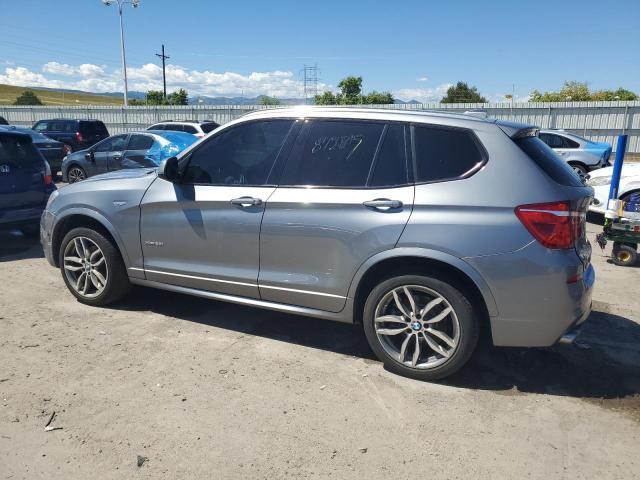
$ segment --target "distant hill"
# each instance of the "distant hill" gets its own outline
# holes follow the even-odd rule
[[[43,103],[45,105],[59,106],[68,105],[122,105],[122,98],[73,90],[64,90],[45,88],[23,87],[0,84],[0,105],[10,105],[26,90],[30,90],[34,92]]]
[[[22,87],[0,84],[0,105],[12,105],[16,98],[26,90],[33,90],[45,105],[61,106],[66,105],[123,105],[122,92],[91,93],[78,90],[26,87]],[[189,104],[194,105],[257,105],[263,95],[252,97],[221,97],[199,96],[189,97]],[[297,105],[305,103],[302,98],[278,98],[281,105]],[[145,92],[136,91],[128,91],[129,99],[145,100]],[[405,101],[396,99],[395,104],[414,104],[421,103],[415,100]]]

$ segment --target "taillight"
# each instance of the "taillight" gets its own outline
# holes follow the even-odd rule
[[[53,184],[53,179],[51,170],[49,165],[46,161],[45,164],[45,168],[43,172],[43,178],[44,184],[48,186],[49,185]]]
[[[554,249],[565,249],[572,248],[576,240],[582,236],[582,215],[578,212],[571,211],[569,201],[523,205],[519,206],[515,209],[515,214],[537,241],[547,248]]]
[[[76,140],[79,142],[83,142],[84,139],[83,138],[82,134],[80,132],[76,132],[75,137],[76,135]]]
[[[68,144],[63,144],[62,149],[63,149],[63,153],[65,156],[71,153],[71,149]]]

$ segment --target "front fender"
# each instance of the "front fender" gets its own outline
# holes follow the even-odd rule
[[[409,257],[419,257],[431,260],[439,261],[447,264],[459,270],[468,276],[474,283],[480,292],[485,302],[488,312],[490,316],[496,316],[498,312],[496,301],[488,285],[484,279],[476,269],[462,259],[454,256],[450,254],[435,250],[416,247],[399,247],[381,252],[371,257],[362,264],[357,271],[351,283],[349,290],[348,298],[352,299],[355,298],[357,288],[360,282],[367,271],[376,264],[382,261],[394,258]]]
[[[58,230],[60,228],[64,225],[66,219],[68,219],[75,215],[78,215],[88,217],[98,222],[108,231],[115,241],[120,252],[123,260],[127,269],[130,265],[130,259],[124,242],[113,224],[101,213],[91,208],[85,206],[83,207],[72,207],[56,212],[52,227],[52,238],[57,238]]]

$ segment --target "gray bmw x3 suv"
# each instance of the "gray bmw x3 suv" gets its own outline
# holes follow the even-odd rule
[[[255,112],[229,123],[156,169],[142,168],[97,176],[59,190],[42,216],[41,239],[48,262],[59,268],[69,291],[85,304],[100,306],[119,300],[135,284],[301,315],[362,324],[371,348],[390,370],[415,378],[430,380],[446,377],[464,365],[474,350],[481,329],[488,329],[495,346],[547,346],[571,337],[590,312],[594,275],[584,223],[593,191],[537,137],[537,127],[455,114],[383,110],[306,107]]]

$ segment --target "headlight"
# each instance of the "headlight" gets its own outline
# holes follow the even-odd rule
[[[600,186],[612,184],[611,183],[612,176],[604,176],[602,177],[597,177],[591,178],[587,181],[587,185],[592,186]]]
[[[46,210],[48,210],[50,206],[58,195],[59,195],[59,191],[58,190],[54,190],[50,195],[47,202],[46,206]]]

